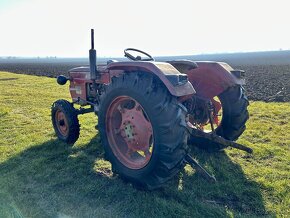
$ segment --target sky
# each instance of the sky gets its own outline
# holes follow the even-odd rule
[[[251,51],[290,50],[290,2],[285,0],[171,0],[49,0],[0,0],[0,56],[44,57],[48,56],[67,57],[87,57],[90,46],[90,29],[95,28],[95,47],[99,57],[122,57],[124,48],[131,47],[143,50],[155,56],[190,55],[197,54],[243,52]]]

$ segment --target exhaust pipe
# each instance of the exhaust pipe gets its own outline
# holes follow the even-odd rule
[[[90,79],[95,80],[97,79],[97,71],[96,62],[97,64],[96,59],[96,50],[94,48],[94,29],[91,29],[91,49],[89,51],[89,56],[90,72]]]

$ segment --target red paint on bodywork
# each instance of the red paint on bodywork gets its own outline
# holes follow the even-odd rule
[[[234,85],[238,83],[236,78],[232,75],[230,71],[233,70],[229,65],[225,63],[213,62],[196,62],[198,66],[197,68],[186,71],[189,80],[195,89],[198,96],[205,98],[210,99],[220,94],[225,90]]]
[[[224,63],[214,62],[196,62],[198,67],[194,69],[190,68],[186,72],[186,70],[173,67],[171,64],[162,62],[149,62],[136,61],[132,62],[113,62],[106,66],[98,66],[98,70],[100,73],[100,79],[95,82],[99,84],[109,84],[112,76],[117,76],[121,74],[135,71],[152,73],[158,77],[164,84],[172,95],[179,97],[180,102],[187,99],[194,94],[204,98],[211,99],[221,93],[228,88],[238,83],[237,79],[232,75],[230,71],[233,70],[230,66]],[[80,68],[76,68],[69,72],[71,84],[70,85],[70,89],[73,100],[77,100],[79,98],[86,100],[87,98],[87,84],[94,82],[90,78],[90,71],[89,67],[82,67]],[[189,82],[175,86],[168,80],[167,75],[182,75],[181,73],[187,74]]]
[[[220,122],[219,119],[219,115],[218,117],[219,111],[220,111],[222,107],[221,103],[215,100],[216,99],[211,99],[211,101],[214,107],[213,115],[213,119],[214,123],[218,126]]]
[[[87,85],[91,83],[93,83],[93,80],[90,79],[90,72],[88,66],[87,68],[83,68],[79,71],[75,70],[76,71],[71,71],[69,72],[70,78],[70,87],[69,85],[71,95],[73,100],[78,100],[78,98],[85,100],[87,100]],[[110,76],[108,72],[102,72],[101,74],[100,72],[100,77],[99,79],[95,81],[96,83],[105,84],[109,84],[110,82]]]
[[[164,84],[167,88],[171,94],[178,97],[186,95],[191,95],[195,93],[195,91],[193,87],[190,82],[187,82],[181,85],[175,86],[174,87],[166,77],[166,75],[181,75],[181,73],[175,68],[170,64],[162,62],[151,62],[147,61],[145,62],[139,61],[135,61],[133,62],[118,62],[110,63],[107,68],[110,72],[113,71],[117,70],[132,71],[140,71],[145,72],[152,73],[158,77]]]

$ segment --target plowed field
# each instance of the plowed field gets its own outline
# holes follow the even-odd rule
[[[232,66],[236,69],[241,69],[246,71],[246,83],[245,88],[247,92],[247,95],[250,100],[256,100],[282,102],[290,102],[290,65],[241,65],[237,66]],[[15,61],[7,63],[0,62],[0,71],[4,71],[41,76],[52,77],[56,77],[61,74],[66,75],[68,70],[74,67],[89,64],[86,62],[51,62],[52,63],[42,62],[44,63],[38,62],[33,63],[31,62],[20,62]]]

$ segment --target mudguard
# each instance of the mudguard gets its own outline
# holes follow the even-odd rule
[[[237,84],[243,85],[244,81],[242,77],[243,75],[243,71],[235,70],[227,64],[222,62],[216,62],[198,61],[196,62],[181,60],[183,61],[169,61],[173,66],[180,71],[188,75],[188,79],[196,90],[196,95],[201,97],[210,99],[220,94],[230,87],[234,86]],[[194,62],[196,66],[193,64]]]
[[[130,61],[128,62],[113,62],[108,64],[107,69],[111,76],[116,75],[122,73],[127,73],[134,72],[138,71],[151,73],[157,76],[164,84],[172,95],[177,97],[186,96],[190,95],[195,94],[195,90],[192,85],[188,80],[187,75],[181,73],[174,67],[171,64],[162,62],[136,61]]]

